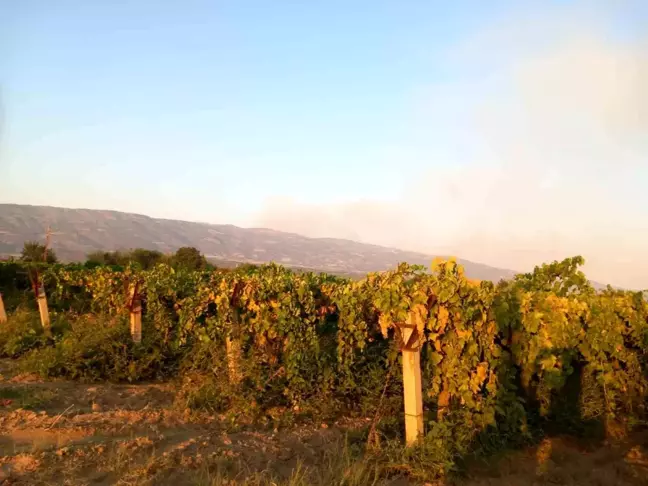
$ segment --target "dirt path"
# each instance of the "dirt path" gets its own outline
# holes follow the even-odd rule
[[[300,467],[318,471],[317,484],[384,484],[400,485],[411,484],[405,479],[393,478],[367,483],[368,473],[355,480],[352,472],[363,466],[343,462],[354,456],[345,449],[345,437],[358,431],[365,423],[322,424],[294,427],[289,430],[263,429],[246,429],[233,426],[225,417],[191,413],[174,406],[174,384],[114,385],[86,385],[61,381],[46,383],[29,376],[13,376],[6,374],[0,381],[0,484],[23,485],[57,484],[78,485],[138,484],[179,486],[191,484],[219,485],[248,484],[273,484],[268,478],[283,478],[285,484],[299,485],[312,484],[312,479],[299,478]],[[643,434],[626,441],[590,449],[564,439],[548,439],[537,447],[509,454],[499,460],[471,466],[467,476],[453,482],[466,486],[550,484],[613,486],[648,485],[648,435]]]
[[[0,381],[0,484],[212,484],[211,471],[220,464],[225,470],[240,469],[240,475],[257,475],[271,468],[274,475],[290,477],[292,471],[300,462],[306,464],[317,460],[324,450],[333,450],[345,434],[340,427],[297,427],[289,432],[273,430],[238,430],[221,417],[181,410],[174,403],[174,384],[102,385],[87,385],[62,381],[44,382],[32,376],[21,375],[10,377],[6,375]]]

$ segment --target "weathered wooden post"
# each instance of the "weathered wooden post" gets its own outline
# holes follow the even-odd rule
[[[41,323],[47,335],[50,333],[50,319],[46,295],[42,282],[38,287],[37,298],[41,322]]]
[[[417,329],[416,325],[408,323],[404,324],[397,324],[401,334],[404,398],[405,432],[406,445],[413,445],[424,433],[422,389],[420,358],[421,337]]]
[[[7,316],[3,300],[2,293],[0,293],[0,324],[3,324],[7,322]]]
[[[133,290],[131,295],[130,314],[130,330],[133,342],[137,343],[141,343],[142,337],[142,310],[141,301],[140,297],[137,292],[137,284]]]

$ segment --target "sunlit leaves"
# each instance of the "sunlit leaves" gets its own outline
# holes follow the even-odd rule
[[[246,379],[263,394],[270,381],[280,389],[285,399],[293,402],[324,389],[344,392],[358,388],[358,370],[368,370],[368,363],[386,370],[395,365],[403,339],[412,332],[421,348],[426,408],[438,411],[437,420],[444,420],[444,412],[459,412],[471,424],[491,425],[496,418],[517,432],[525,430],[524,406],[547,414],[576,372],[603,398],[604,412],[612,417],[623,410],[636,415],[646,407],[648,358],[648,304],[645,293],[608,289],[596,293],[580,270],[584,259],[577,257],[536,267],[534,271],[497,284],[468,280],[456,260],[435,259],[428,272],[424,267],[402,264],[390,271],[371,274],[357,281],[307,273],[296,273],[274,264],[226,272],[177,270],[163,264],[146,271],[134,268],[114,269],[103,267],[91,269],[70,265],[42,267],[51,305],[64,310],[113,314],[127,312],[131,291],[137,286],[144,304],[145,325],[152,325],[162,332],[167,345],[185,349],[197,341],[223,347],[226,336],[241,340],[242,359],[252,364]]]

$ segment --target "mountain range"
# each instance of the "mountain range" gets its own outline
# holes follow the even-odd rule
[[[48,226],[52,230],[51,245],[61,260],[68,261],[84,260],[87,254],[96,250],[110,251],[137,248],[145,248],[170,253],[184,246],[196,247],[213,263],[228,266],[244,263],[261,263],[273,261],[292,268],[325,272],[355,277],[374,271],[388,270],[400,262],[429,266],[435,256],[335,238],[314,238],[263,228],[243,228],[235,226],[152,218],[144,215],[107,210],[74,209],[44,206],[0,204],[0,256],[19,255],[26,240],[44,241]],[[512,277],[515,272],[465,260],[459,259],[469,278],[495,281]]]

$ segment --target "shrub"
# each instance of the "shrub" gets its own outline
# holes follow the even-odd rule
[[[126,318],[82,316],[70,322],[68,331],[55,338],[53,345],[33,350],[22,359],[21,367],[27,372],[33,372],[45,377],[62,377],[87,381],[108,380],[118,382],[157,379],[172,374],[177,358],[161,345],[160,336],[152,329],[146,329],[142,343],[138,344],[132,342]]]
[[[19,309],[10,315],[6,323],[0,326],[0,357],[9,358],[17,358],[24,354],[30,350],[43,346],[47,341],[40,319],[38,314],[24,309]],[[57,327],[59,320],[53,324]]]

